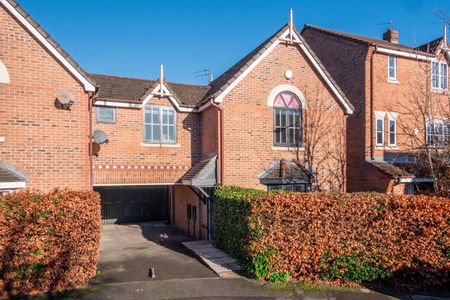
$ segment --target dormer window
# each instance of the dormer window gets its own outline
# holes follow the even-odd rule
[[[286,91],[278,94],[275,99],[274,104],[274,146],[293,147],[297,147],[301,146],[301,112],[300,101],[294,93]]]
[[[397,78],[397,63],[396,56],[390,55],[388,58],[388,79],[391,80],[396,80]]]
[[[448,90],[448,66],[446,62],[437,61],[433,61],[432,64],[432,88],[435,90],[440,90],[444,91]]]

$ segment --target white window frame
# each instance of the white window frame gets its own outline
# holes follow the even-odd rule
[[[391,146],[397,146],[397,120],[394,118],[389,117],[388,120],[388,145]],[[391,122],[394,122],[394,132],[391,132]],[[391,134],[394,133],[394,143],[391,143]]]
[[[116,108],[110,107],[101,107],[97,106],[96,109],[96,122],[99,123],[112,123],[110,124],[116,123]],[[102,110],[112,110],[113,114],[113,120],[101,120],[100,117],[100,113],[98,113]]]
[[[447,62],[444,61],[434,60],[431,63],[431,86],[432,90],[437,91],[448,91],[448,87],[449,69]],[[434,69],[434,65],[438,66],[437,67],[437,71],[435,74]],[[444,76],[443,72],[444,68],[446,70],[446,74]],[[436,77],[436,80],[437,86],[434,85],[435,79]],[[443,88],[443,84],[445,85]]]
[[[443,118],[430,118],[430,120],[428,120],[426,124],[425,141],[427,146],[439,148],[441,147],[445,147],[449,144],[450,140],[450,120],[447,120]],[[433,125],[433,129],[435,130],[436,129],[436,125],[442,126],[442,133],[440,134],[433,132],[431,135],[428,131],[428,129],[429,125]],[[435,144],[431,144],[431,136],[440,137],[441,141]]]
[[[143,139],[145,143],[158,144],[177,144],[177,116],[175,108],[170,107],[155,105],[146,105],[143,110],[144,114],[143,113],[144,135],[144,139]],[[158,110],[159,120],[159,134],[160,140],[146,140],[147,134],[147,125],[152,126],[158,123],[147,123],[145,118],[147,113],[147,109],[152,109]],[[163,126],[170,127],[174,127],[174,140],[167,139],[163,139]],[[174,122],[172,126],[171,123],[163,124],[163,112],[167,112],[172,110],[174,117]]]
[[[396,81],[397,79],[397,57],[394,55],[389,55],[388,58],[388,79],[391,80]],[[392,78],[390,75],[391,71],[390,73],[391,67],[394,71],[394,75]],[[391,58],[393,58],[393,66],[391,66]]]
[[[385,118],[377,117],[376,118],[375,128],[376,134],[375,133],[376,145],[379,146],[384,146],[384,134],[385,130],[384,122]],[[381,143],[379,143],[378,138],[378,132],[379,134],[378,125],[378,121],[381,121],[382,126],[381,133],[382,139]]]

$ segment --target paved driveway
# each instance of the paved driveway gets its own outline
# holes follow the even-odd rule
[[[134,225],[103,225],[100,253],[100,259],[98,269],[99,273],[92,281],[93,284],[100,284],[134,282],[176,279],[209,278],[217,278],[216,274],[196,259],[181,243],[190,240],[185,234],[170,226],[160,223],[143,223]],[[149,268],[155,268],[156,279],[149,278]]]

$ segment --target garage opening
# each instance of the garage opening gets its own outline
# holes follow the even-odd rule
[[[107,224],[116,223],[133,223],[151,221],[169,221],[169,186],[98,186],[93,189],[99,193],[101,198],[102,221]]]

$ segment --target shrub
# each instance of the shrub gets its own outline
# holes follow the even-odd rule
[[[56,190],[46,194],[28,191],[21,191],[0,197],[0,296],[19,296],[82,287],[96,274],[96,266],[99,253],[100,231],[100,205],[98,193],[92,192],[77,192],[66,190]]]
[[[216,201],[220,203],[215,209],[214,239],[221,241],[217,245],[238,259],[252,276],[271,280],[279,279],[281,273],[296,280],[311,283],[327,282],[342,285],[387,280],[396,284],[409,283],[413,286],[444,286],[450,283],[450,203],[449,199],[432,196],[399,196],[371,193],[344,194],[340,193],[270,193],[247,190],[240,191],[237,187],[219,189]],[[225,208],[228,203],[239,208]],[[232,252],[226,241],[232,241]],[[225,218],[226,226],[222,226]]]

